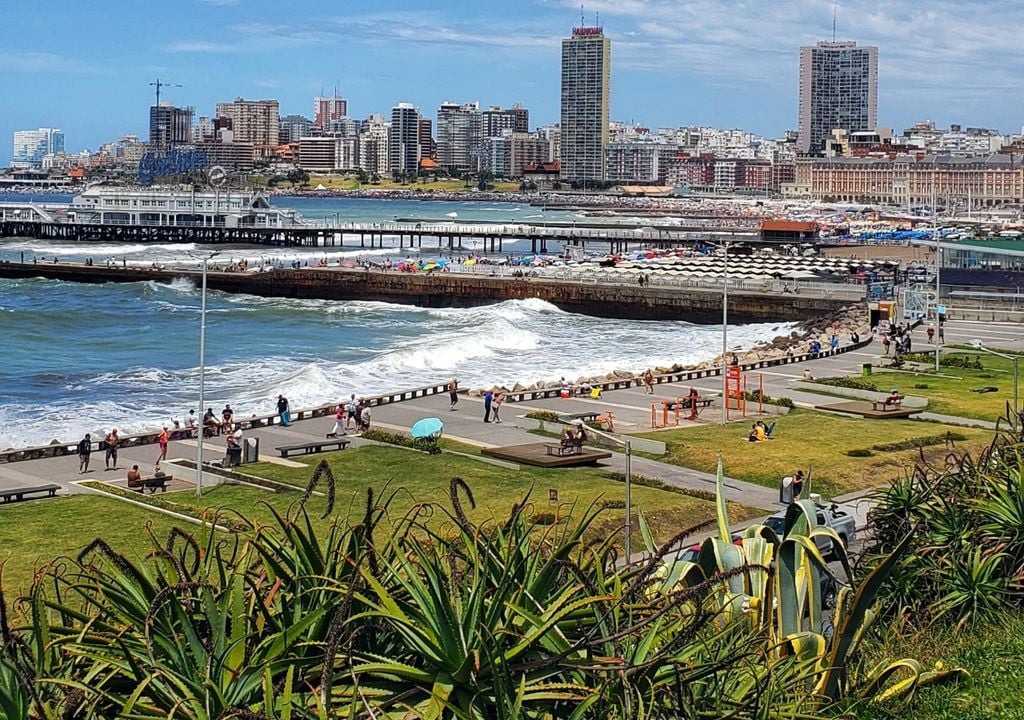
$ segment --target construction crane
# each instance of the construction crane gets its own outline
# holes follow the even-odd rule
[[[159,107],[160,103],[161,87],[176,87],[180,88],[184,85],[164,82],[162,82],[158,77],[155,82],[149,83],[150,86],[154,86],[156,89],[156,106]]]

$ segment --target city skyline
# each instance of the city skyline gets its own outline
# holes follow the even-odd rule
[[[43,6],[15,0],[7,8],[18,15],[20,31],[0,42],[0,59],[9,70],[0,80],[0,96],[6,99],[0,134],[9,138],[14,130],[49,126],[65,128],[68,152],[95,147],[128,132],[145,137],[155,77],[185,86],[167,89],[162,99],[211,116],[215,105],[238,97],[279,99],[282,114],[308,114],[312,97],[338,90],[357,119],[407,101],[429,112],[446,99],[507,106],[520,101],[531,110],[533,126],[557,122],[559,111],[559,47],[568,30],[581,22],[578,3],[560,0],[536,0],[509,7],[473,5],[452,10],[437,2],[381,2],[373,13],[318,10],[280,20],[276,4],[263,0],[186,0],[157,22],[152,11],[112,2],[86,8],[74,2]],[[586,21],[593,24],[596,13],[616,47],[611,118],[656,127],[699,125],[742,128],[771,137],[796,127],[798,48],[831,37],[832,3],[785,0],[766,9],[726,1],[683,4],[672,0],[603,0],[585,3]],[[1014,97],[1024,51],[992,30],[1024,20],[1024,8],[1000,1],[963,6],[939,1],[922,10],[906,0],[898,0],[881,9],[865,2],[840,4],[837,37],[879,47],[879,125],[898,129],[923,119],[1017,132],[1023,120]],[[0,165],[9,163],[11,147],[0,146]]]

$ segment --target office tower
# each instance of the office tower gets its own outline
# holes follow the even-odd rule
[[[233,102],[216,104],[216,117],[230,120],[234,143],[250,143],[256,145],[277,145],[279,140],[279,105],[277,100],[264,100],[248,101],[237,97]]]
[[[577,27],[572,30],[572,37],[562,40],[561,121],[561,178],[571,181],[604,180],[604,148],[608,140],[610,93],[611,40],[605,36],[601,27]]]
[[[873,130],[877,124],[877,70],[878,52],[876,47],[859,47],[852,41],[819,42],[813,47],[802,47],[800,53],[799,84],[798,152],[820,156],[823,152],[833,129],[842,129],[851,132]]]
[[[159,106],[150,106],[149,129],[149,143],[152,148],[160,151],[164,151],[176,145],[187,144],[192,141],[192,125],[194,111],[192,107],[179,108],[168,102],[161,102]]]
[[[480,148],[483,137],[482,130],[482,116],[477,102],[460,104],[446,102],[439,107],[437,113],[437,161],[442,167],[451,168],[461,171],[474,171],[478,170]]]
[[[40,128],[36,130],[15,131],[13,135],[13,144],[12,167],[40,167],[43,159],[46,155],[64,152],[64,135],[62,129],[50,128]]]
[[[417,173],[420,156],[419,142],[420,122],[420,115],[418,109],[413,104],[403,102],[395,106],[392,110],[392,118],[388,144],[389,162],[389,171],[394,172],[413,174]]]
[[[347,100],[339,96],[335,93],[334,97],[318,97],[314,98],[314,116],[313,125],[325,130],[332,121],[336,121],[347,116]]]

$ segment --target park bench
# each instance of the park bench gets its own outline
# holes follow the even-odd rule
[[[172,480],[174,476],[166,475],[160,475],[158,476],[144,477],[137,480],[128,480],[127,484],[128,488],[143,494],[148,488],[151,493],[155,493],[158,488],[162,492],[166,492],[168,482]]]
[[[557,456],[561,457],[565,456],[582,455],[582,445],[574,444],[552,444],[545,444],[546,454],[552,456]]]
[[[0,491],[0,497],[3,503],[23,501],[28,496],[46,494],[50,497],[54,497],[60,486],[55,484],[46,484],[48,485],[18,488]]]
[[[331,449],[344,450],[351,442],[346,439],[326,439],[306,443],[282,446],[274,448],[280,453],[282,458],[286,458],[293,453],[311,454],[324,452],[324,448]]]
[[[903,396],[899,396],[897,397],[888,397],[882,400],[872,400],[872,406],[873,410],[882,411],[896,410],[900,409],[903,398]]]

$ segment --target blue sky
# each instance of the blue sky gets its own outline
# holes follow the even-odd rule
[[[282,114],[310,114],[313,97],[337,82],[354,118],[387,111],[398,101],[412,101],[432,118],[440,101],[480,101],[482,105],[522,103],[530,109],[532,126],[558,120],[559,41],[580,18],[579,0],[463,0],[456,2],[401,0],[293,2],[273,0],[1,0],[0,11],[0,165],[9,162],[13,129],[62,126],[69,151],[90,148],[127,132],[144,136],[156,77],[185,86],[166,90],[166,99],[196,107],[197,114],[212,115],[215,103],[239,97],[280,99]],[[773,136],[796,125],[798,47],[831,36],[832,2],[818,0],[586,0],[588,22],[597,14],[613,42],[612,118],[657,127],[693,124],[738,127]],[[1016,33],[1024,24],[1024,4],[1018,1],[862,0],[839,3],[838,36],[880,47],[879,124],[899,129],[923,119],[1020,132],[1024,47]]]

